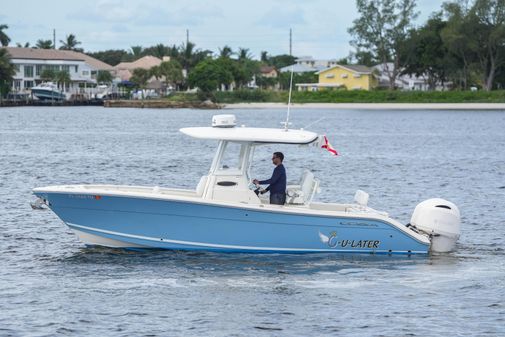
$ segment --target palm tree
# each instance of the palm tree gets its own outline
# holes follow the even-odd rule
[[[62,90],[65,91],[65,84],[70,83],[71,81],[71,80],[69,72],[63,70],[61,71],[56,72],[55,77],[58,87],[61,85]]]
[[[238,60],[241,61],[250,60],[252,57],[250,53],[248,48],[239,48],[238,53]]]
[[[185,69],[187,73],[192,66],[193,66],[194,52],[195,44],[191,42],[186,42],[188,43],[184,44],[180,47],[180,52],[179,54],[180,58],[180,62],[184,69]]]
[[[159,57],[157,58],[163,59],[163,57],[167,55],[167,49],[164,45],[160,43],[155,46],[153,52],[154,52],[154,56]]]
[[[156,78],[156,80],[160,79],[162,76],[160,68],[160,66],[154,66],[149,69],[150,75]]]
[[[40,75],[40,79],[45,82],[49,81],[53,81],[56,77],[56,72],[53,70],[49,68],[45,68],[41,71]]]
[[[234,54],[230,46],[225,45],[224,47],[219,49],[219,56],[223,58],[229,58]]]
[[[135,68],[132,75],[130,79],[130,81],[134,82],[138,87],[143,88],[144,88],[147,83],[147,82],[151,76],[151,74],[149,70],[141,68]]]
[[[176,55],[174,59],[175,59],[179,62],[183,69],[183,76],[185,80],[194,67],[207,58],[213,53],[208,50],[195,49],[195,44],[191,42],[187,42],[186,44],[182,44],[178,49],[177,54],[172,48],[171,53]],[[183,87],[185,87],[186,83],[185,84],[183,80]]]
[[[10,56],[6,49],[1,48],[0,51],[0,102],[3,96],[3,95],[9,92],[11,84],[13,78],[16,73],[16,69],[14,65],[10,61]]]
[[[159,73],[165,77],[165,85],[168,87],[170,83],[175,85],[179,84],[183,81],[182,68],[180,64],[177,60],[169,60],[171,61],[162,62],[159,67]]]
[[[113,77],[111,73],[109,71],[103,70],[99,70],[97,74],[97,79],[96,77],[97,83],[110,83],[113,81]]]
[[[133,60],[137,60],[138,59],[142,56],[143,48],[142,46],[132,46],[131,49],[131,53]]]
[[[178,47],[175,44],[170,47],[167,47],[167,52],[168,56],[169,56],[173,59],[178,59],[180,55],[180,51]]]
[[[26,42],[23,46],[22,44],[18,42],[17,44],[16,42],[16,46],[19,48],[30,48],[30,42]]]
[[[268,63],[268,58],[269,60],[268,53],[267,51],[262,51],[261,54],[261,61],[265,63]]]
[[[67,50],[82,51],[82,49],[80,48],[76,48],[76,46],[81,44],[81,42],[79,41],[77,41],[76,37],[74,34],[71,34],[67,35],[65,40],[60,40],[60,43],[63,45],[58,49],[63,50]]]
[[[51,49],[53,48],[53,44],[51,40],[48,40],[38,39],[35,47],[41,49]]]
[[[8,46],[9,42],[11,41],[10,39],[5,32],[3,32],[4,29],[8,29],[8,25],[4,24],[0,24],[0,42],[2,46]]]

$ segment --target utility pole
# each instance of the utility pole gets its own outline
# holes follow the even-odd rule
[[[289,55],[292,56],[292,30],[290,27],[289,36]]]
[[[189,29],[186,29],[186,45],[190,44],[189,43]]]
[[[56,49],[56,36],[55,29],[53,29],[53,49]]]

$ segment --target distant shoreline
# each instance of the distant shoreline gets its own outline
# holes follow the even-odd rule
[[[505,103],[307,103],[303,104],[297,103],[295,104],[291,104],[291,108],[296,109],[302,109],[306,108],[311,109],[339,109],[362,110],[505,110]],[[231,104],[222,104],[222,109],[273,109],[278,108],[287,109],[287,103],[231,103]]]
[[[287,109],[287,103],[269,102],[231,103],[218,103],[194,101],[190,101],[150,100],[112,100],[97,104],[94,102],[59,102],[52,104],[45,102],[39,102],[35,104],[27,104],[24,102],[1,102],[0,107],[25,106],[25,105],[34,106],[61,106],[84,105],[102,105],[107,108],[148,108],[179,109],[184,108],[217,110],[222,109],[226,110],[241,109]],[[291,103],[291,109],[329,109],[352,110],[447,110],[472,111],[505,111],[505,103]]]

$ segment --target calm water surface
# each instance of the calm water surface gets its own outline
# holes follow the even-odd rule
[[[314,123],[308,129],[326,134],[342,155],[336,158],[314,148],[282,147],[265,147],[257,151],[253,175],[266,179],[271,173],[270,151],[279,150],[285,152],[288,180],[296,181],[304,168],[311,168],[321,181],[322,191],[316,198],[323,201],[350,202],[357,188],[370,193],[370,206],[387,212],[406,224],[416,204],[428,198],[441,197],[455,202],[462,212],[462,235],[455,253],[421,258],[315,255],[265,255],[193,253],[162,251],[138,252],[84,247],[54,214],[48,211],[31,211],[32,187],[56,184],[104,183],[193,188],[209,167],[216,144],[188,138],[177,131],[181,127],[210,125],[211,115],[224,112],[192,110],[106,109],[95,107],[0,108],[0,336],[102,335],[107,336],[341,336],[505,336],[505,113],[497,111],[365,111],[292,109],[293,126],[299,128]],[[284,110],[233,110],[241,124],[276,128],[285,117]]]

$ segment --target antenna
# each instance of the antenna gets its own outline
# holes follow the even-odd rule
[[[288,131],[289,123],[290,112],[291,96],[292,91],[293,73],[293,64],[291,67],[291,71],[290,82],[288,99],[287,114],[286,122],[284,123],[285,125],[285,131]]]
[[[322,117],[315,121],[310,123],[304,127],[304,129],[308,128],[308,127],[313,125],[325,119],[325,117]]]
[[[292,30],[290,27],[289,36],[289,55],[292,56]]]

